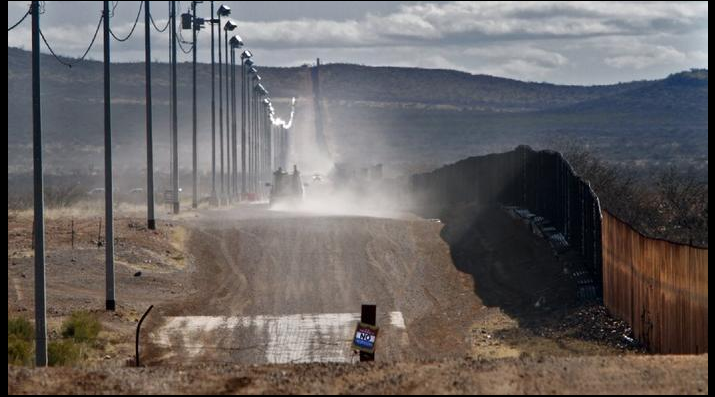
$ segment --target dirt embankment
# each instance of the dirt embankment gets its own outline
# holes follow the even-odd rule
[[[35,370],[13,367],[8,367],[8,394],[33,394],[38,392],[54,394],[306,394],[575,394],[708,394],[708,355],[700,356],[561,357],[515,358],[488,360],[465,359],[422,362],[339,364],[262,365],[256,366],[201,364],[185,367],[120,368],[100,370],[57,368]]]

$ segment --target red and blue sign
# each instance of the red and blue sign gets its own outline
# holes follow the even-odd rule
[[[363,323],[359,323],[356,329],[352,345],[353,349],[368,353],[374,353],[376,340],[379,329],[378,327]]]

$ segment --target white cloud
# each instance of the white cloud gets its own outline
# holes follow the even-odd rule
[[[686,59],[686,55],[672,47],[662,46],[653,46],[644,51],[636,54],[627,54],[605,58],[604,61],[607,65],[617,68],[630,68],[641,69],[659,64],[672,63],[680,63]]]
[[[348,62],[375,65],[392,65],[455,69],[476,73],[486,73],[527,80],[535,80],[602,83],[632,78],[653,78],[691,67],[707,67],[708,2],[517,2],[435,2],[406,4],[393,11],[380,14],[343,15],[348,19],[304,18],[263,21],[251,20],[244,12],[238,22],[240,34],[260,64],[297,65],[318,57],[330,62]],[[96,24],[86,15],[80,24],[45,25],[43,29],[57,52],[70,56],[78,56],[86,47]],[[141,39],[113,46],[113,60],[142,60]],[[8,33],[8,46],[29,46],[27,25]],[[165,59],[167,48],[166,34],[153,33],[154,58]],[[114,32],[121,36],[128,32],[136,15],[133,7],[126,8],[126,20],[114,25]],[[199,40],[199,60],[208,60],[208,32],[201,32]],[[100,39],[90,56],[98,57],[102,48]],[[157,17],[167,15],[162,7]]]
[[[649,2],[634,3],[622,2],[446,2],[442,3],[423,3],[402,6],[397,12],[385,15],[368,15],[360,20],[333,21],[308,19],[264,22],[244,22],[240,24],[255,43],[277,46],[311,46],[320,45],[328,47],[343,46],[392,45],[407,42],[443,40],[449,42],[471,35],[471,40],[477,42],[487,40],[508,40],[519,37],[541,38],[628,35],[693,29],[707,25],[707,2],[693,3]]]

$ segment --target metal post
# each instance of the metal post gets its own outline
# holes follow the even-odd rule
[[[260,120],[259,116],[260,112],[260,93],[256,90],[254,97],[254,114],[253,143],[253,157],[252,161],[253,165],[252,180],[253,188],[253,192],[256,196],[258,193],[257,185],[258,177],[257,161],[258,151],[257,152],[258,145],[258,133],[260,126]]]
[[[192,36],[193,41],[192,60],[193,65],[192,72],[192,95],[193,99],[192,104],[192,119],[193,123],[192,144],[192,165],[193,169],[192,176],[193,187],[192,202],[192,208],[198,208],[198,195],[197,172],[197,115],[196,92],[196,72],[197,50],[197,38],[196,15],[196,1],[191,1],[192,17],[192,21],[191,26],[193,35]]]
[[[145,27],[145,88],[146,110],[146,133],[147,155],[147,219],[148,229],[154,230],[156,227],[154,211],[154,195],[153,172],[153,148],[152,125],[152,105],[151,82],[151,61],[150,22],[151,15],[150,12],[150,1],[145,1],[145,19],[144,23]]]
[[[232,192],[234,199],[237,194],[237,143],[237,124],[236,117],[237,119],[236,104],[235,69],[235,48],[232,48],[231,59],[231,78],[232,116]]]
[[[377,326],[376,317],[376,305],[369,304],[367,305],[361,305],[361,322],[373,326]],[[374,353],[361,352],[359,354],[361,362],[374,361],[375,357]]]
[[[227,170],[226,175],[227,180],[226,193],[227,202],[230,203],[231,189],[231,162],[230,164],[231,153],[230,138],[231,140],[230,115],[231,111],[230,108],[229,65],[228,34],[228,30],[224,28],[225,68],[225,76],[226,106],[226,166]]]
[[[33,213],[34,217],[33,228],[34,261],[35,305],[35,360],[36,366],[41,367],[47,366],[47,341],[46,316],[45,270],[44,233],[44,216],[42,146],[41,106],[40,91],[40,22],[39,1],[32,1],[31,5],[32,25],[32,102],[33,124],[33,168],[34,194]]]
[[[173,144],[172,151],[172,167],[173,173],[172,177],[173,203],[173,213],[178,215],[180,206],[178,188],[179,181],[178,170],[178,124],[177,93],[177,66],[176,57],[177,53],[176,20],[176,1],[171,1],[171,44],[172,62],[171,66],[172,70],[171,85],[172,104],[171,115],[173,124],[172,127]]]
[[[135,347],[135,359],[136,367],[140,366],[139,344],[140,334],[140,329],[142,324],[146,317],[152,309],[154,305],[150,305],[146,312],[143,315],[138,323],[136,332]]]
[[[241,122],[241,194],[241,198],[245,200],[246,190],[246,79],[245,60],[242,56],[241,61],[241,115],[242,113]]]
[[[253,80],[250,75],[246,77],[246,83],[248,86],[248,93],[246,94],[248,98],[246,102],[248,105],[248,138],[247,136],[248,142],[248,191],[253,194],[253,129],[255,126],[255,122],[253,114],[255,113],[254,98],[255,94],[253,90]]]
[[[261,142],[261,131],[263,126],[262,113],[263,108],[262,101],[262,95],[260,92],[257,99],[256,118],[257,116],[257,125],[255,137],[255,145],[254,158],[255,163],[254,167],[255,171],[255,190],[259,200],[261,196],[260,191],[260,184],[261,172],[260,168]]]
[[[254,96],[255,96],[252,77],[248,74],[247,79],[247,117],[248,121],[247,130],[247,148],[248,152],[247,159],[247,189],[249,193],[253,193],[252,179],[253,171],[253,141],[254,143],[253,131],[255,124],[254,115],[255,109]]]
[[[223,85],[222,62],[221,39],[221,16],[218,14],[218,54],[219,96],[219,118],[220,144],[220,175],[221,183],[220,198],[219,202],[224,199],[225,192],[224,187],[224,167],[223,128]]]
[[[215,87],[214,56],[215,45],[214,42],[214,33],[215,33],[213,21],[214,17],[214,1],[210,1],[211,11],[210,17],[211,21],[211,111],[212,116],[211,120],[212,132],[212,184],[211,199],[213,204],[216,204],[217,197],[216,194],[216,156],[215,133]]]
[[[113,191],[112,168],[112,144],[111,129],[110,74],[110,42],[109,9],[109,1],[104,1],[103,19],[104,33],[104,118],[105,174],[105,233],[106,237],[105,246],[106,276],[106,309],[114,311],[116,307],[115,298],[114,268],[113,213]]]

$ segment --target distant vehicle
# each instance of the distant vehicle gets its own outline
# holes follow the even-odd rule
[[[316,182],[321,182],[322,180],[322,176],[319,174],[314,174],[312,178],[313,181]]]
[[[134,188],[130,190],[130,194],[134,194],[143,193],[144,191],[144,189],[142,188]]]
[[[281,168],[273,173],[273,184],[271,185],[270,200],[271,205],[281,202],[297,203],[301,201],[303,196],[303,184],[301,180],[300,173],[294,164],[294,169],[292,174],[289,174]]]

